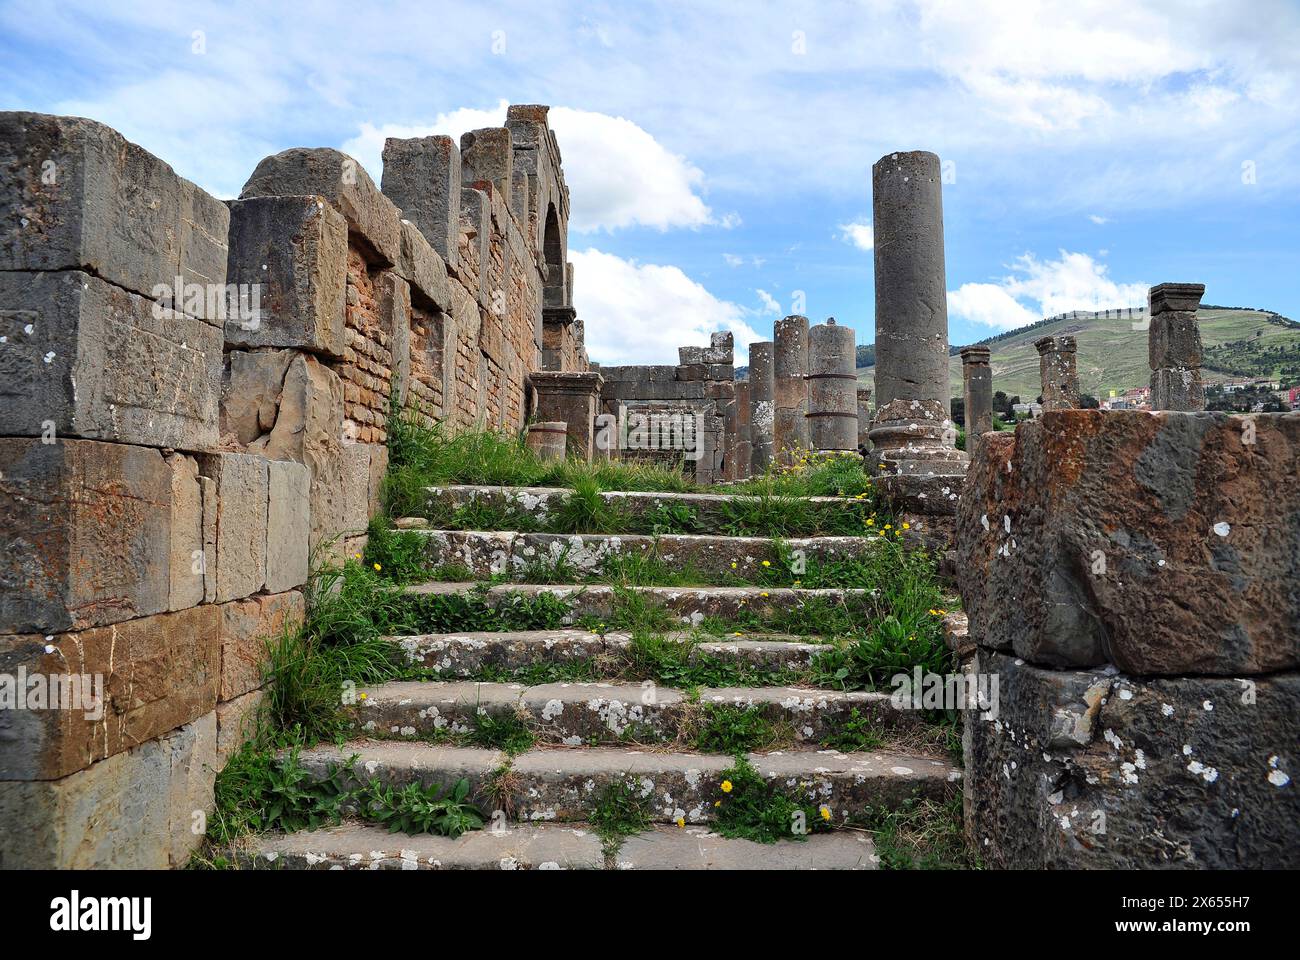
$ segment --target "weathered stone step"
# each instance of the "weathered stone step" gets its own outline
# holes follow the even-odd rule
[[[664,609],[685,624],[699,625],[707,616],[732,621],[742,614],[767,617],[780,613],[796,613],[808,603],[840,605],[866,606],[877,591],[867,589],[820,589],[710,586],[706,587],[634,587],[622,588],[650,606]],[[575,585],[498,584],[486,589],[487,602],[495,607],[507,604],[515,593],[528,597],[549,596],[567,601],[571,606],[564,622],[571,623],[582,617],[609,618],[615,610],[616,587],[601,584]],[[432,582],[406,588],[408,593],[428,595],[463,593],[476,589],[476,583]]]
[[[572,745],[595,742],[670,742],[688,733],[706,705],[727,705],[755,709],[770,721],[788,725],[797,741],[818,742],[858,711],[858,716],[884,726],[917,723],[917,712],[895,708],[888,693],[785,687],[700,688],[697,701],[678,690],[646,683],[554,683],[531,686],[511,683],[395,681],[360,691],[355,711],[357,726],[364,732],[382,735],[414,736],[468,729],[477,714],[522,714],[539,737],[547,741]]]
[[[284,835],[266,835],[240,856],[241,866],[250,869],[314,870],[527,870],[612,869],[850,870],[875,869],[880,860],[868,835],[860,832],[839,832],[811,835],[805,840],[762,844],[742,839],[729,839],[699,827],[659,827],[627,839],[608,865],[599,838],[589,825],[514,825],[498,830],[472,831],[454,839],[439,836],[394,834],[373,825],[347,822],[333,827]]]
[[[879,546],[875,540],[864,536],[829,536],[787,539],[779,543],[770,538],[703,535],[578,534],[523,533],[500,531],[415,530],[426,542],[426,554],[429,564],[462,566],[476,577],[504,576],[525,581],[531,571],[565,569],[579,579],[607,573],[610,563],[624,557],[657,560],[675,573],[692,574],[706,582],[733,577],[751,582],[766,575],[785,573],[784,566],[858,558]]]
[[[618,670],[632,646],[632,635],[615,631],[603,635],[581,630],[540,630],[495,633],[483,632],[393,637],[412,663],[449,678],[471,676],[488,668],[516,670],[541,664],[563,664],[591,660],[610,671]],[[695,642],[692,634],[682,632],[667,634],[668,638],[691,646],[691,660],[703,658],[764,670],[797,670],[809,667],[816,653],[832,648],[826,644],[809,643],[789,636],[745,636]]]
[[[331,769],[345,768],[355,756],[350,783],[372,779],[399,788],[411,783],[447,788],[461,778],[469,779],[471,794],[486,814],[503,809],[510,820],[525,822],[567,822],[588,819],[608,786],[626,782],[644,802],[646,815],[656,822],[702,824],[713,820],[724,772],[734,764],[733,758],[722,755],[599,747],[580,749],[534,749],[513,758],[508,776],[498,775],[507,758],[499,750],[451,747],[415,741],[367,741],[354,741],[341,748],[324,744],[300,753],[300,762],[312,777],[325,777]],[[947,761],[890,750],[850,753],[828,750],[792,750],[748,754],[748,759],[760,773],[793,795],[800,790],[830,811],[831,822],[838,824],[868,808],[894,808],[913,795],[942,801],[958,790],[962,772]]]
[[[645,530],[648,524],[675,515],[682,519],[688,518],[693,533],[724,533],[728,519],[728,509],[760,499],[754,494],[733,493],[728,494],[621,491],[604,491],[598,495],[605,505],[624,514],[635,529]],[[528,517],[539,528],[545,528],[556,512],[574,493],[569,488],[449,485],[427,487],[426,515],[434,519],[447,518],[457,509],[470,506],[485,507]],[[845,497],[806,497],[798,498],[814,523],[831,524],[839,514],[860,508],[860,501]]]

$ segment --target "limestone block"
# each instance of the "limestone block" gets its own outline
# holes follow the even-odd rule
[[[223,770],[231,756],[235,754],[245,742],[257,733],[259,717],[266,700],[266,691],[258,689],[216,706],[217,737],[216,758],[216,771]]]
[[[216,707],[219,661],[219,616],[215,607],[204,605],[73,633],[0,637],[0,674],[12,677],[40,678],[39,689],[49,691],[39,706],[29,688],[27,708],[0,710],[0,779],[58,779],[193,720]]]
[[[222,348],[219,328],[173,311],[86,273],[74,270],[54,273],[0,272],[0,335],[5,338],[0,355],[0,383],[4,384],[5,403],[0,404],[0,433],[35,437],[52,429],[58,436],[111,440],[147,446],[201,449],[215,444]]]
[[[36,440],[0,438],[0,541],[6,561],[0,568],[0,633],[55,633],[150,615],[168,609],[170,587],[172,471],[158,451],[127,445],[65,439],[48,445]]]
[[[169,562],[170,582],[168,609],[175,611],[202,603],[205,595],[207,565],[209,558],[205,551],[204,536],[203,491],[199,482],[198,464],[194,458],[178,454],[173,454],[165,459],[171,469],[170,530],[171,541]]]
[[[342,462],[342,513],[340,519],[341,530],[353,533],[363,533],[369,522],[369,495],[371,479],[371,455],[372,445],[360,443],[344,444]]]
[[[350,230],[364,240],[372,253],[389,265],[396,264],[400,257],[400,218],[398,209],[375,185],[366,171],[352,158],[331,148],[295,148],[267,157],[260,162],[241,192],[240,199],[270,196],[321,196],[346,218]]]
[[[306,606],[301,592],[291,590],[280,594],[265,594],[221,604],[214,608],[219,611],[220,629],[220,679],[218,699],[223,702],[236,698],[263,685],[268,641],[274,641],[289,626],[301,621]]]
[[[406,281],[392,272],[385,272],[380,277],[377,284],[378,313],[381,327],[390,339],[389,349],[392,359],[391,374],[392,388],[399,403],[405,403],[409,382],[411,365],[410,350],[410,331],[411,297],[410,288]]]
[[[1300,841],[1300,796],[1291,780],[1296,775],[1294,746],[1300,739],[1300,676],[1291,671],[1245,683],[1232,677],[1137,678],[1107,670],[1047,670],[983,648],[977,654],[976,669],[988,690],[996,677],[996,710],[983,719],[967,713],[965,755],[968,834],[990,867],[1023,869],[1294,868]]]
[[[248,449],[275,460],[290,460],[307,465],[311,471],[311,550],[345,530],[341,522],[344,508],[343,413],[343,387],[338,375],[315,359],[292,351],[232,351],[228,357],[228,373],[223,403],[222,432],[232,432]]]
[[[183,866],[202,840],[202,833],[194,830],[196,810],[211,813],[216,764],[216,728],[215,711],[193,722],[56,781],[0,781],[0,869],[165,869]]]
[[[5,111],[0,114],[0,168],[7,172],[0,187],[0,270],[45,271],[85,270],[111,284],[151,299],[159,299],[155,288],[168,286],[163,302],[173,306],[172,296],[178,275],[184,285],[224,285],[229,214],[225,205],[174,173],[170,166],[105,125],[87,119]],[[209,306],[223,307],[225,298],[185,297],[180,306],[192,315],[220,324],[220,316]]]
[[[1300,543],[1294,518],[1300,514],[1300,413],[1240,417],[1217,413],[1069,410],[1048,413],[1008,434],[984,435],[958,505],[958,578],[973,637],[983,646],[1013,651],[1033,664],[1084,668],[1108,662],[1135,675],[1200,674],[1238,676],[1300,667]]]
[[[1192,412],[1204,410],[1205,404],[1204,385],[1199,367],[1162,368],[1152,371],[1150,401],[1152,409],[1157,410]]]
[[[383,482],[387,472],[389,457],[389,450],[386,445],[379,444],[371,446],[370,471],[368,490],[368,516],[372,517],[378,515],[382,507]]]
[[[1199,367],[1203,360],[1203,345],[1196,313],[1177,311],[1158,314],[1150,318],[1149,339],[1149,364],[1152,370],[1168,367]]]
[[[260,455],[226,453],[200,454],[200,471],[215,482],[217,503],[216,600],[220,602],[253,594],[262,589],[266,579],[267,549],[268,477],[267,461]]]
[[[275,594],[301,585],[307,581],[309,562],[311,471],[303,464],[278,460],[268,462],[268,504],[266,534],[266,590]]]
[[[226,344],[251,347],[296,347],[338,358],[343,356],[348,226],[344,217],[318,197],[274,196],[232,202],[227,276],[229,284],[257,286],[258,315],[249,318],[230,310],[225,328]]]
[[[459,148],[452,138],[441,135],[408,139],[388,138],[384,143],[381,191],[401,209],[402,216],[414,225],[443,260],[454,269],[457,253],[462,163]]]
[[[513,148],[510,132],[506,127],[477,129],[461,134],[460,151],[462,163],[461,179],[463,183],[489,181],[494,191],[501,199],[505,206],[509,207],[512,185],[512,170]]]
[[[413,223],[403,220],[401,228],[401,258],[395,269],[423,299],[430,301],[440,309],[448,311],[451,307],[451,293],[446,264]]]

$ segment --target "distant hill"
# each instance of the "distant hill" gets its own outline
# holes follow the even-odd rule
[[[1045,320],[979,341],[990,348],[994,388],[1030,401],[1040,393],[1039,358],[1033,342],[1045,335],[1073,335],[1078,341],[1078,367],[1081,392],[1105,399],[1112,389],[1120,392],[1149,384],[1148,330],[1132,328],[1145,322],[1145,316],[1121,317],[1081,313]],[[1270,377],[1292,384],[1300,384],[1300,324],[1273,312],[1247,308],[1203,306],[1198,314],[1207,359],[1202,374],[1208,383]],[[950,396],[961,397],[962,384],[961,362],[954,345],[950,362]],[[872,385],[874,364],[858,367],[859,382]]]

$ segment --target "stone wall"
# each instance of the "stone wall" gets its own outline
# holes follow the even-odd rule
[[[609,453],[613,458],[682,466],[699,484],[749,477],[749,464],[741,462],[736,450],[739,440],[739,422],[735,407],[734,345],[732,333],[712,333],[710,347],[681,346],[678,365],[601,366],[600,413],[610,425],[608,435],[617,439]],[[699,444],[688,454],[670,439],[661,443],[657,425],[690,421]],[[650,446],[638,440],[637,427],[643,423],[650,424]]]
[[[242,740],[262,699],[264,642],[302,618],[309,559],[360,550],[388,462],[386,422],[394,398],[454,427],[521,428],[531,412],[529,375],[543,367],[543,342],[554,316],[555,362],[586,370],[581,324],[572,311],[572,271],[565,262],[568,197],[545,107],[510,107],[506,127],[466,134],[459,148],[446,137],[387,143],[383,192],[353,159],[331,149],[292,149],[262,160],[237,199],[223,204],[101,123],[27,113],[0,113],[0,536],[7,563],[0,577],[0,867],[181,867],[202,840],[216,773]]]
[[[1300,798],[1294,784],[1300,739],[1300,416],[1069,410],[1050,412],[1008,434],[984,434],[968,474],[958,510],[958,572],[978,673],[999,678],[997,710],[968,714],[965,749],[968,833],[988,864],[1009,867],[1295,867],[1300,847]]]

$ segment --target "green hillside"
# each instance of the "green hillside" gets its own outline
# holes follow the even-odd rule
[[[1093,317],[1042,322],[981,341],[990,348],[995,389],[1030,400],[1040,394],[1039,357],[1033,342],[1045,335],[1073,335],[1078,341],[1078,367],[1081,391],[1103,399],[1113,390],[1120,392],[1149,384],[1148,333],[1145,329],[1134,330],[1131,319]],[[1271,376],[1291,384],[1300,384],[1300,324],[1275,314],[1250,309],[1203,307],[1198,314],[1206,354],[1205,381],[1213,383]],[[961,358],[954,353],[950,363],[951,396],[962,396]],[[874,366],[858,368],[859,381],[869,386],[873,382]]]

